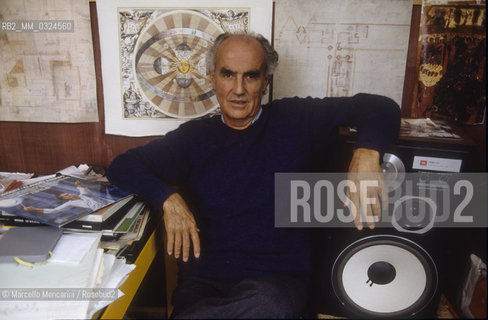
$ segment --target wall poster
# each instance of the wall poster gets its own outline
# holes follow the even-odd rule
[[[273,81],[273,98],[285,97],[290,95],[320,97],[334,97],[349,96],[362,92],[381,94],[392,98],[401,106],[404,83],[413,1],[409,0],[303,0],[299,1],[289,0],[276,0],[274,38],[274,45],[280,56],[280,62]]]
[[[206,52],[218,35],[226,31],[251,31],[259,33],[270,39],[272,20],[272,0],[236,0],[232,1],[212,0],[203,1],[193,0],[178,3],[168,0],[161,1],[151,0],[97,0],[97,7],[101,47],[105,113],[105,133],[129,136],[160,135],[174,129],[187,120],[218,112],[218,104],[206,70]]]
[[[89,7],[88,1],[71,0],[55,1],[2,0],[0,7],[0,121],[9,121],[62,123],[98,122],[98,113],[95,70]]]
[[[418,73],[414,102],[412,108],[412,116],[424,118],[438,118],[469,125],[482,123],[486,109],[486,76],[485,72],[486,58],[486,1],[441,1],[423,0],[419,42]]]

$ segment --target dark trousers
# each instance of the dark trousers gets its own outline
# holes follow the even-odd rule
[[[178,285],[173,294],[172,299],[174,310],[170,318],[176,319],[215,318],[298,318],[304,314],[308,301],[308,287],[306,282],[294,278],[281,276],[267,276],[248,280],[236,281],[226,281],[211,279],[203,279],[195,277],[180,277]]]

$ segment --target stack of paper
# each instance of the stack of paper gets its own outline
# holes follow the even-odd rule
[[[100,234],[64,234],[58,242],[51,257],[45,263],[29,266],[16,263],[0,263],[0,319],[57,319],[61,318],[80,319],[91,318],[94,312],[107,305],[122,295],[118,288],[125,279],[130,271],[134,269],[135,265],[127,265],[123,259],[115,259],[114,255],[104,254],[103,249],[99,249]]]

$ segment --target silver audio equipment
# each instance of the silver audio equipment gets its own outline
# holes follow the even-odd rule
[[[405,177],[405,167],[402,161],[396,155],[389,153],[385,153],[383,157],[383,161],[381,165],[382,170],[384,174],[384,185],[387,189],[389,193],[390,192],[396,189],[401,186],[404,181]]]

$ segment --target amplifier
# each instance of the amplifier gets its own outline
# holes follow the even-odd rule
[[[474,154],[476,143],[459,129],[452,125],[440,120],[432,121],[428,119],[402,119],[402,123],[397,142],[385,148],[385,153],[393,155],[401,161],[406,172],[475,172],[476,168]],[[332,164],[334,171],[343,172],[347,172],[348,162],[343,159],[351,159],[356,135],[355,130],[348,128],[340,128],[336,154],[339,155],[332,159]]]

